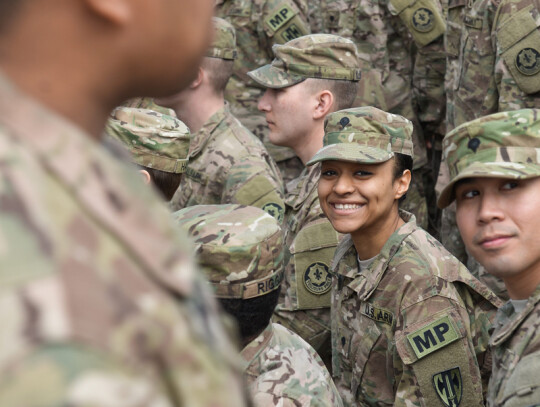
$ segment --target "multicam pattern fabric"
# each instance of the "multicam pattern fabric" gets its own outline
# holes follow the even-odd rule
[[[403,117],[382,111],[373,107],[361,107],[343,110],[329,114],[325,121],[325,134],[323,140],[323,148],[306,164],[308,165],[327,160],[339,160],[366,163],[375,163],[387,161],[393,157],[395,152],[411,156],[413,155],[413,147],[411,137],[413,129],[412,123]]]
[[[453,117],[449,117],[450,129],[471,120],[500,111],[540,107],[540,18],[538,4],[530,0],[477,0],[466,10],[461,41],[462,47],[460,58],[461,71],[454,83],[454,96]]]
[[[355,81],[359,81],[361,76],[361,70],[359,69],[357,49],[353,42],[339,36],[327,34],[311,34],[290,41],[283,45],[278,44],[273,47],[274,59],[271,64],[266,65],[247,73],[251,78],[262,86],[277,89],[292,86],[308,78]]]
[[[455,183],[461,179],[473,177],[484,177],[488,176],[502,178],[523,179],[540,176],[540,109],[524,109],[515,111],[497,113],[463,124],[447,135],[444,140],[443,151],[449,172],[450,180],[441,193],[439,204],[442,208],[450,204],[454,198],[453,191]]]
[[[304,406],[323,407],[334,406],[339,407],[343,406],[334,384],[327,369],[318,355],[304,340],[292,332],[277,324],[270,324],[260,335],[242,350],[241,355],[248,364],[245,374],[249,388],[256,406],[268,406],[291,407]]]
[[[225,96],[230,103],[233,114],[253,133],[262,140],[273,158],[278,162],[295,157],[294,152],[289,149],[272,145],[268,139],[268,129],[264,114],[258,111],[257,104],[264,90],[247,76],[247,72],[269,63],[273,60],[272,48],[273,44],[281,44],[309,33],[309,27],[306,21],[292,0],[216,0],[216,15],[230,22],[236,29],[238,57],[235,61],[233,75],[228,83]]]
[[[227,106],[212,116],[198,132],[193,135],[189,163],[180,185],[171,202],[171,208],[175,210],[194,205],[232,203],[260,207],[275,217],[281,222],[284,215],[283,188],[277,167],[260,141],[244,127],[240,123],[230,112]]]
[[[133,98],[126,101],[122,104],[123,107],[132,108],[147,109],[155,111],[172,117],[176,117],[176,114],[174,110],[159,105],[155,103],[154,99],[149,97],[139,97],[137,98]]]
[[[2,345],[0,352],[0,406],[72,405],[77,406],[242,406],[239,372],[231,368],[233,349],[221,328],[215,304],[208,289],[193,265],[185,237],[177,234],[164,207],[131,169],[115,160],[87,135],[18,92],[4,78],[0,78],[0,243]]]
[[[522,311],[516,312],[511,302],[506,303],[498,312],[495,322],[495,330],[490,342],[493,358],[493,372],[489,383],[487,403],[488,407],[532,406],[537,405],[540,398],[540,386],[538,378],[538,366],[540,362],[540,332],[539,327],[540,317],[540,288],[538,286]]]
[[[236,35],[234,27],[227,21],[217,17],[213,17],[214,35],[212,43],[206,52],[206,56],[228,60],[233,60],[237,58],[236,43]]]
[[[113,111],[107,123],[106,130],[107,135],[121,142],[131,153],[133,161],[142,166],[172,173],[183,173],[187,165],[190,145],[190,132],[186,125],[175,117],[154,111],[146,109],[119,107]]]
[[[205,273],[206,277],[214,288],[216,297],[221,298],[237,298],[246,299],[264,295],[279,288],[283,273],[283,235],[277,220],[259,208],[228,204],[230,205],[198,205],[175,212],[174,217],[178,223],[194,240],[199,264]]]
[[[369,267],[359,270],[357,254],[350,236],[344,238],[338,247],[334,261],[335,276],[333,281],[331,317],[332,325],[333,375],[345,405],[377,406],[381,405],[406,406],[483,406],[482,379],[487,383],[490,365],[486,352],[491,327],[499,301],[489,289],[475,278],[433,238],[417,226],[412,215],[401,211],[401,216],[406,222],[389,239]]]
[[[299,335],[317,351],[328,367],[331,364],[330,323],[330,295],[331,281],[330,266],[338,241],[338,235],[322,212],[318,198],[317,185],[320,175],[320,166],[316,165],[305,169],[299,178],[287,186],[285,232],[285,246],[289,251],[290,256],[285,265],[285,273],[279,301],[274,313],[274,322],[278,322]]]

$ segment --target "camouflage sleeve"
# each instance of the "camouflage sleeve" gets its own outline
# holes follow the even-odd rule
[[[482,382],[479,368],[470,336],[468,332],[470,323],[467,311],[448,297],[426,293],[424,300],[403,310],[395,335],[397,352],[403,369],[398,377],[395,406],[435,406],[439,405],[452,406],[483,406]]]
[[[499,94],[498,111],[506,111],[527,108],[540,108],[540,12],[537,2],[530,0],[504,0],[498,8],[497,17],[494,22],[493,31],[495,33],[496,51],[494,74]]]
[[[282,183],[275,171],[266,170],[261,162],[254,162],[248,159],[237,163],[231,168],[224,190],[225,195],[221,200],[224,202],[253,206],[261,208],[277,219],[282,224],[284,217],[284,195]]]
[[[309,25],[304,14],[295,4],[293,0],[265,0],[262,8],[260,25],[264,33],[267,40],[267,50],[270,56],[273,54],[271,49],[274,44],[282,44],[299,37],[310,33]],[[297,0],[301,3],[305,0]]]
[[[446,97],[444,85],[446,62],[446,56],[444,48],[443,36],[425,46],[418,49],[414,63],[413,78],[413,90],[417,105],[418,115],[428,147],[437,147],[442,148],[442,140],[445,134],[445,122],[444,124],[445,113]]]

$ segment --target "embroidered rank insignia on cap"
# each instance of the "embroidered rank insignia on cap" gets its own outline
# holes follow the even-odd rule
[[[412,17],[412,24],[415,29],[420,32],[425,33],[430,31],[433,29],[435,20],[433,12],[427,8],[418,8],[414,13]]]
[[[515,62],[518,71],[525,75],[529,76],[534,75],[540,71],[540,52],[533,48],[528,47],[523,49],[517,54]]]
[[[374,320],[378,322],[382,322],[392,326],[394,320],[394,316],[392,312],[384,309],[375,307],[371,304],[366,302],[361,305],[361,313],[369,318]]]
[[[418,359],[420,359],[442,348],[459,339],[459,336],[450,320],[449,316],[445,316],[430,324],[406,336]]]
[[[435,374],[432,379],[437,394],[446,407],[457,407],[460,405],[462,398],[462,394],[463,388],[461,372],[459,366],[451,369]]]
[[[271,13],[269,17],[265,21],[270,30],[274,33],[283,27],[291,20],[295,17],[295,12],[291,9],[289,5],[285,4],[282,4]]]
[[[273,217],[278,220],[279,223],[282,223],[284,216],[284,208],[276,203],[267,203],[261,208]]]
[[[329,271],[329,267],[325,264],[321,262],[315,262],[310,265],[304,272],[304,284],[307,290],[311,293],[317,295],[322,295],[326,293],[330,290],[332,282],[331,275]]]

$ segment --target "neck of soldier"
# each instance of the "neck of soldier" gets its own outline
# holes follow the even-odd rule
[[[212,116],[225,106],[225,103],[223,94],[217,94],[208,88],[199,88],[192,90],[188,90],[181,92],[183,96],[175,99],[170,99],[168,103],[163,104],[162,100],[157,102],[174,110],[180,120],[182,120],[189,128],[192,134],[198,132]]]
[[[311,129],[304,134],[303,137],[299,138],[295,144],[291,146],[304,165],[323,147],[324,127],[324,118],[321,120],[315,121]]]

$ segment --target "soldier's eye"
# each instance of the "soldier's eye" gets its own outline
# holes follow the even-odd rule
[[[337,175],[337,172],[333,170],[327,169],[329,170],[323,170],[321,173],[321,175],[325,177],[329,177]]]
[[[510,181],[504,183],[501,188],[503,190],[511,190],[516,188],[519,186],[519,182],[517,181]]]

